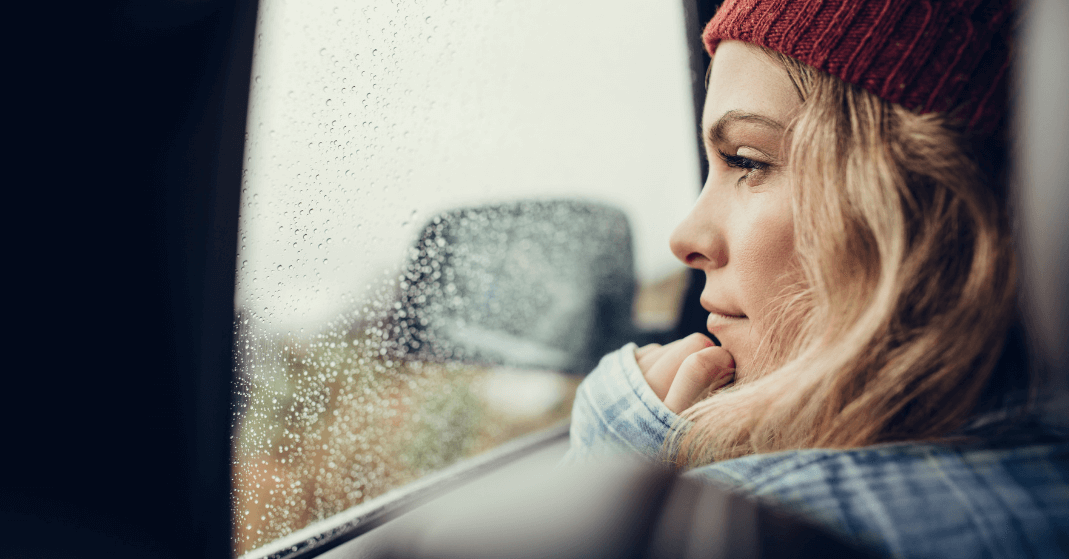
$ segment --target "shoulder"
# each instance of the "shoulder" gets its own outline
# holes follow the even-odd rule
[[[696,469],[687,474],[723,484],[735,490],[777,503],[823,523],[844,534],[866,542],[892,555],[908,557],[938,556],[952,557],[1060,555],[1069,550],[1069,441],[1057,440],[1008,445],[976,444],[965,446],[933,444],[892,444],[845,450],[814,449],[746,457]]]

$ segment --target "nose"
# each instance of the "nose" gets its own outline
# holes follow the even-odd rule
[[[684,220],[677,225],[670,238],[670,247],[674,255],[685,264],[692,268],[708,271],[726,266],[728,259],[727,244],[723,234],[723,225],[722,206],[711,195],[710,189],[706,188]]]

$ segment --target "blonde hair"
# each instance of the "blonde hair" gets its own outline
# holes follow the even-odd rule
[[[761,360],[745,381],[709,396],[681,414],[691,425],[675,431],[667,446],[677,464],[697,465],[754,453],[803,448],[850,448],[891,441],[936,439],[961,426],[973,411],[1000,354],[1015,307],[1015,265],[1003,197],[995,179],[981,171],[964,134],[946,114],[919,115],[773,51],[765,51],[785,66],[804,102],[787,138],[796,248],[800,264],[797,280],[773,303],[781,317],[762,343]]]

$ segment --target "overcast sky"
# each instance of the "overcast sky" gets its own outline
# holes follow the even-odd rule
[[[402,6],[387,0],[262,0],[257,34],[242,203],[237,302],[271,330],[284,331],[321,324],[365,296],[399,265],[421,226],[440,210],[522,198],[579,197],[614,204],[631,216],[639,279],[653,282],[680,268],[666,245],[672,228],[686,213],[698,192],[698,162],[681,5],[673,2],[584,0],[500,1],[465,2],[445,0]]]

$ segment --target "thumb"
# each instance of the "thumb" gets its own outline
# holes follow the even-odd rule
[[[720,388],[733,379],[735,368],[735,363],[730,353],[722,347],[712,346],[694,353],[687,357],[679,367],[664,402],[669,409],[678,414],[692,405],[708,390]]]

